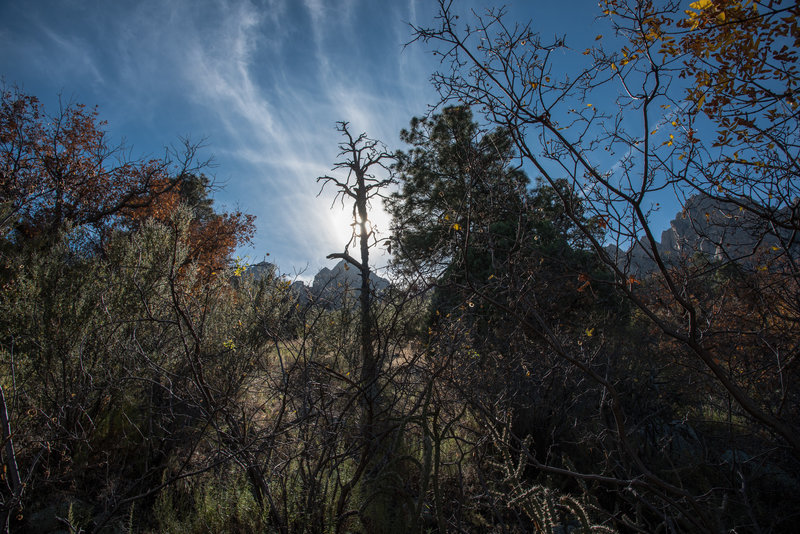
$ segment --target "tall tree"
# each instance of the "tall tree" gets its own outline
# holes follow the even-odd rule
[[[344,252],[328,254],[328,259],[342,259],[359,271],[361,280],[359,299],[360,305],[360,317],[361,373],[360,382],[367,396],[367,407],[371,406],[375,401],[378,387],[376,383],[380,369],[380,357],[376,355],[374,341],[375,335],[374,331],[375,325],[372,319],[372,291],[370,283],[371,268],[369,264],[370,249],[377,244],[377,238],[369,218],[370,201],[384,196],[383,190],[395,182],[389,166],[393,157],[379,141],[369,138],[363,133],[355,137],[350,133],[348,122],[338,122],[337,129],[345,139],[339,146],[339,156],[344,159],[334,164],[333,170],[346,172],[345,177],[325,175],[316,179],[322,183],[322,188],[329,184],[336,188],[337,196],[352,202],[353,233],[350,241],[345,244]],[[355,258],[348,252],[351,244],[358,246],[360,259]],[[375,172],[385,172],[386,176],[378,176]]]
[[[392,238],[395,249],[394,263],[404,274],[423,275],[426,282],[438,284],[434,305],[451,309],[464,303],[476,288],[490,289],[494,297],[506,301],[517,298],[523,289],[518,283],[526,277],[517,276],[520,266],[539,264],[541,278],[562,277],[566,271],[587,272],[590,262],[579,259],[578,251],[585,251],[587,244],[558,202],[559,197],[568,198],[572,209],[585,224],[590,223],[583,217],[580,198],[565,180],[556,181],[552,186],[539,179],[532,187],[526,175],[519,167],[513,139],[507,129],[499,128],[483,133],[467,106],[446,107],[442,113],[428,118],[413,118],[410,130],[401,131],[401,139],[413,147],[407,152],[399,151],[396,167],[401,188],[386,201],[387,210],[392,216]]]
[[[193,214],[189,260],[199,262],[205,276],[223,270],[231,253],[251,238],[254,230],[253,217],[238,211],[231,213],[215,213],[210,196],[210,180],[199,171],[208,164],[197,159],[198,146],[185,141],[182,150],[172,150],[162,159],[130,159],[124,147],[110,144],[97,110],[76,103],[64,106],[55,114],[47,114],[37,99],[17,90],[3,89],[0,107],[0,229],[8,240],[19,243],[52,238],[67,226],[88,228],[93,230],[85,235],[97,251],[115,229],[129,229],[141,226],[149,217],[167,223],[180,203],[188,204]]]
[[[451,276],[465,267],[458,259],[467,239],[472,240],[472,250],[481,249],[486,257],[474,260],[490,264],[482,267],[488,277],[492,263],[499,264],[514,242],[526,199],[528,179],[523,172],[514,166],[515,153],[509,133],[503,129],[482,133],[469,108],[459,106],[445,108],[442,113],[428,118],[413,118],[409,129],[401,131],[401,140],[413,147],[407,152],[398,152],[397,170],[401,188],[386,201],[387,210],[392,216],[392,244],[395,249],[395,264],[409,272],[414,270],[438,277],[446,271]]]
[[[352,237],[345,245],[343,252],[328,254],[328,259],[340,259],[359,271],[361,283],[359,297],[359,315],[360,375],[358,379],[359,398],[361,406],[360,454],[352,476],[342,489],[337,504],[337,532],[344,524],[344,510],[351,493],[372,464],[384,438],[377,419],[380,386],[379,381],[383,360],[381,351],[376,347],[377,333],[377,323],[374,317],[373,292],[370,282],[371,268],[369,263],[370,249],[378,244],[376,234],[369,217],[370,204],[373,199],[383,197],[385,188],[395,182],[390,166],[393,157],[378,140],[371,139],[364,133],[355,136],[350,132],[348,122],[337,122],[337,129],[345,139],[339,145],[339,155],[342,159],[334,164],[333,170],[342,172],[344,176],[325,175],[317,178],[322,184],[322,189],[329,184],[336,188],[336,198],[352,203]],[[351,243],[358,247],[359,260],[348,253]]]

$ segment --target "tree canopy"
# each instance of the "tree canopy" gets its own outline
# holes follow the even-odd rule
[[[397,153],[339,121],[338,160],[320,182],[352,207],[352,235],[329,259],[343,261],[307,287],[265,262],[251,267],[231,256],[254,232],[252,216],[218,212],[212,198],[215,184],[191,143],[158,158],[133,159],[124,147],[112,145],[98,111],[72,103],[48,113],[34,96],[4,89],[0,120],[0,530],[28,532],[473,532],[795,532],[800,499],[800,185],[797,90],[800,9],[796,2],[604,0],[598,14],[608,31],[583,51],[495,8],[462,16],[455,1],[441,0],[431,26],[414,27],[415,37],[442,61],[433,81],[441,96],[428,116],[412,118]],[[390,236],[379,235],[369,219],[379,198],[392,217]],[[375,291],[375,247],[392,254],[386,285]],[[360,281],[358,299],[346,299],[349,281]]]
[[[409,129],[401,131],[401,140],[413,147],[407,152],[399,151],[396,168],[402,188],[385,203],[393,218],[392,233],[397,262],[408,268],[438,275],[445,269],[460,270],[464,265],[454,265],[468,238],[480,243],[478,247],[490,254],[503,254],[501,241],[507,241],[506,248],[515,240],[515,229],[527,197],[528,177],[515,164],[515,155],[510,135],[501,129],[483,134],[473,120],[471,111],[465,107],[448,107],[441,113],[428,118],[413,118]]]

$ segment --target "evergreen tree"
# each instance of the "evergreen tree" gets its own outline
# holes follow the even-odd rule
[[[485,278],[492,274],[505,259],[517,241],[527,198],[528,177],[512,164],[515,156],[510,136],[502,128],[482,134],[468,107],[450,107],[429,118],[413,118],[409,130],[401,131],[401,139],[413,147],[407,152],[398,151],[396,168],[402,188],[385,203],[392,218],[393,245],[396,250],[395,265],[405,272],[420,272],[439,280],[455,276],[463,280],[465,267],[474,275]]]
[[[385,204],[393,219],[392,228],[396,267],[404,274],[422,274],[427,280],[440,286],[433,304],[442,311],[465,302],[467,293],[481,290],[506,303],[530,285],[532,271],[542,281],[569,278],[569,282],[548,287],[550,294],[558,288],[575,289],[579,274],[597,271],[597,263],[587,251],[588,244],[564,210],[561,199],[568,199],[573,211],[587,226],[592,224],[582,216],[581,197],[564,181],[558,181],[552,186],[537,181],[532,188],[525,173],[514,164],[516,156],[510,132],[501,128],[482,134],[468,107],[449,107],[437,116],[412,119],[410,129],[401,132],[401,139],[413,147],[408,151],[398,153],[397,176],[402,186]]]

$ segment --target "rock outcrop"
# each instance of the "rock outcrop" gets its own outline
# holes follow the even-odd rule
[[[759,254],[779,246],[781,240],[767,224],[747,210],[733,203],[721,201],[706,196],[694,195],[687,200],[683,210],[671,221],[670,227],[662,232],[660,241],[655,248],[667,265],[678,265],[686,262],[701,254],[713,261],[747,264],[755,259]],[[638,241],[629,251],[623,251],[611,245],[606,249],[625,271],[635,275],[644,275],[657,270],[650,246]]]
[[[310,292],[316,300],[321,301],[326,307],[339,307],[346,301],[357,301],[360,293],[361,281],[361,273],[357,270],[342,260],[332,268],[325,267],[317,273],[310,288]],[[373,272],[370,277],[371,288],[377,295],[383,292],[391,286],[389,281],[377,275]]]
[[[243,275],[250,277],[257,282],[261,280],[278,274],[276,265],[266,261],[263,261],[259,263],[250,265],[244,271]]]
[[[291,290],[300,305],[303,306],[313,301],[329,308],[338,308],[346,302],[357,303],[359,296],[361,284],[360,272],[342,260],[332,268],[323,267],[315,276],[310,286],[299,280],[295,281],[291,284]],[[272,277],[288,279],[279,273],[276,266],[269,262],[263,261],[247,267],[242,276],[255,282]],[[372,272],[370,279],[371,287],[378,296],[390,287],[390,282]]]

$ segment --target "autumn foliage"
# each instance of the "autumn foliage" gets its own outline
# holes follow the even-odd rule
[[[237,246],[244,244],[252,237],[254,230],[254,216],[237,212],[231,213],[215,214],[207,220],[194,220],[190,226],[189,243],[190,253],[188,259],[196,262],[201,266],[203,275],[210,276],[222,270],[228,266],[228,261]]]
[[[189,261],[197,261],[208,274],[224,268],[231,253],[251,238],[254,229],[252,216],[239,212],[219,214],[210,209],[210,200],[193,195],[192,199],[183,193],[200,185],[200,196],[208,195],[209,179],[194,175],[203,165],[195,160],[197,147],[186,144],[184,153],[170,152],[163,158],[130,159],[124,146],[111,144],[97,111],[80,104],[63,105],[56,115],[46,113],[37,98],[15,90],[3,89],[0,113],[0,229],[13,240],[27,239],[54,234],[68,226],[92,228],[94,248],[101,248],[113,230],[123,230],[137,227],[150,218],[166,223],[180,203],[205,202],[207,210],[197,213],[191,225],[189,240]]]

